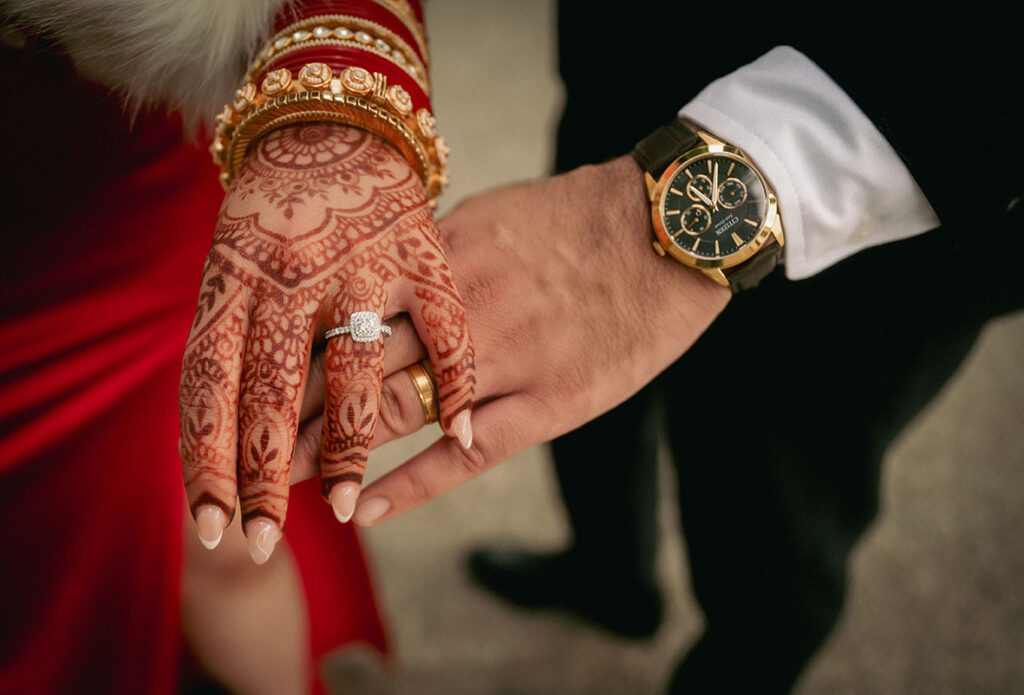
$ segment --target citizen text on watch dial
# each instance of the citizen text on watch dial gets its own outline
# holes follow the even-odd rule
[[[674,243],[692,255],[707,258],[717,258],[733,254],[753,239],[762,226],[767,210],[766,190],[761,178],[740,159],[729,154],[714,153],[695,158],[679,169],[666,188],[663,196],[661,213],[665,228]]]

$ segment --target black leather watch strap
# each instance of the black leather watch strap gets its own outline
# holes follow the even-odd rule
[[[695,147],[701,142],[700,138],[681,121],[677,119],[656,130],[636,144],[631,154],[641,167],[657,179],[672,162],[682,154]]]
[[[774,240],[761,249],[752,258],[736,267],[724,270],[724,273],[728,281],[733,294],[754,288],[775,269],[780,260],[782,249]]]

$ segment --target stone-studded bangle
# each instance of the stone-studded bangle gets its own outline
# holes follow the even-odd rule
[[[424,60],[429,60],[428,50],[425,33],[422,24],[418,18],[410,3],[405,0],[375,0],[373,1],[389,9],[394,16],[399,20],[414,37],[419,47]]]
[[[308,63],[294,76],[286,69],[273,70],[266,75],[258,89],[254,82],[247,82],[237,91],[234,103],[225,107],[219,117],[211,153],[221,169],[221,182],[226,188],[238,172],[251,144],[271,130],[302,122],[326,121],[353,125],[378,135],[396,147],[421,178],[429,200],[433,201],[447,183],[447,145],[435,132],[435,120],[428,109],[422,108],[415,112],[408,92],[399,85],[388,85],[386,75],[350,65],[336,77],[326,63]]]
[[[274,28],[275,36],[280,36],[295,30],[297,24],[301,23],[305,24],[309,19],[342,15],[355,16],[379,26],[386,27],[399,34],[411,45],[415,46],[422,61],[429,64],[429,54],[422,14],[418,2],[412,3],[400,0],[300,0],[291,0],[286,9],[279,13],[275,21]],[[417,9],[412,8],[415,3]]]
[[[334,46],[358,49],[375,54],[395,64],[397,68],[407,73],[429,97],[430,91],[427,67],[416,52],[399,36],[389,29],[375,22],[348,15],[316,15],[291,24],[271,38],[266,47],[258,54],[250,68],[247,80],[252,81],[266,68],[290,53],[320,46]]]

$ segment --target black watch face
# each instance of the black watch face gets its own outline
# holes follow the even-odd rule
[[[762,227],[768,208],[767,191],[761,177],[740,159],[729,154],[713,153],[695,158],[679,169],[665,187],[662,200],[661,214],[665,229],[674,243],[690,254],[707,259],[721,258],[735,253],[753,239]]]

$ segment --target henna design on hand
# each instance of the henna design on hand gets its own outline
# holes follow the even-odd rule
[[[473,354],[465,314],[418,177],[394,149],[368,133],[341,125],[313,124],[274,130],[256,145],[225,198],[204,272],[197,311],[183,362],[180,402],[185,483],[194,515],[199,505],[212,504],[232,516],[237,490],[244,520],[262,516],[283,529],[287,504],[287,484],[310,353],[318,329],[346,324],[352,311],[371,310],[382,316],[408,310],[433,358],[441,396],[442,424],[447,428],[456,414],[471,407],[474,393]],[[327,344],[327,389],[322,468],[325,497],[338,482],[361,482],[380,403],[384,342],[358,343],[343,335]]]

